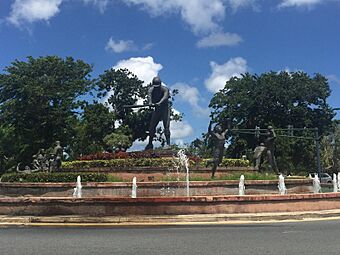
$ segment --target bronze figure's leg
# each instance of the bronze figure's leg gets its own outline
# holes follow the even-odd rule
[[[167,146],[170,146],[170,107],[167,107],[162,114],[164,116],[162,116],[164,129],[165,139],[166,137],[166,142]]]
[[[152,115],[149,127],[149,140],[148,144],[145,148],[145,150],[153,149],[153,139],[155,135],[157,125],[158,125],[160,114],[159,109],[155,109],[155,110],[152,114]]]

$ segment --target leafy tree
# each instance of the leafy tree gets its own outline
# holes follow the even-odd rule
[[[85,107],[78,124],[76,128],[76,137],[72,141],[72,158],[75,158],[81,154],[89,154],[105,150],[106,148],[106,144],[104,141],[105,136],[106,136],[114,131],[115,115],[110,111],[108,107],[103,104],[96,102],[92,103],[94,104],[89,104]]]
[[[16,139],[11,140],[13,148],[16,148],[14,158],[18,161],[30,162],[33,154],[37,152],[39,148],[46,148],[51,146],[56,140],[60,140],[64,145],[69,143],[75,135],[75,127],[77,123],[77,114],[85,102],[79,98],[91,89],[92,83],[89,73],[92,71],[92,67],[81,60],[75,60],[70,57],[62,58],[55,56],[48,56],[38,58],[28,57],[26,62],[24,61],[15,60],[11,65],[5,68],[4,73],[0,74],[0,120],[2,124],[8,130],[9,128]]]
[[[132,131],[132,140],[140,139],[144,140],[147,136],[148,125],[150,118],[150,110],[146,108],[140,109],[129,109],[122,107],[125,105],[135,105],[139,99],[145,102],[148,88],[144,86],[142,81],[137,78],[138,77],[126,69],[109,69],[104,72],[104,74],[100,75],[98,81],[97,80],[98,97],[103,98],[107,98],[107,101],[112,108],[117,120],[121,121],[121,124],[129,127]]]
[[[326,78],[320,74],[310,77],[305,72],[294,72],[290,73],[284,72],[269,72],[258,76],[247,73],[240,78],[235,77],[226,82],[225,87],[214,95],[209,105],[213,110],[211,116],[214,121],[226,126],[226,119],[231,117],[234,127],[242,129],[254,129],[256,125],[264,129],[269,125],[279,128],[285,128],[289,125],[293,125],[297,128],[302,128],[306,127],[311,128],[317,127],[322,135],[330,129],[334,113],[327,103],[327,99],[331,92]],[[295,167],[300,167],[302,161],[304,168],[314,166],[314,146],[313,141],[293,140],[285,138],[281,142],[278,138],[277,145],[277,149],[278,161],[285,162],[289,159]],[[258,141],[253,134],[242,134],[242,132],[236,132],[231,141],[231,145],[226,152],[231,156],[239,156],[242,151],[255,147]],[[290,159],[287,154],[288,146],[290,149]]]
[[[128,127],[121,126],[114,132],[106,136],[105,135],[104,141],[107,147],[115,150],[122,151],[126,151],[126,149],[132,146],[132,136]]]

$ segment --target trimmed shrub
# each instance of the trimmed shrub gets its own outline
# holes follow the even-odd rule
[[[222,163],[219,165],[222,167],[248,167],[250,166],[250,162],[249,160],[237,159],[223,158]],[[206,166],[207,161],[211,159],[203,159],[203,160],[199,162],[199,166]]]
[[[81,175],[81,181],[84,182],[107,182],[109,177],[105,174],[99,173],[74,173],[76,172],[70,173],[43,173],[41,172],[39,173],[26,174],[22,173],[16,173],[4,174],[1,178],[1,182],[76,182],[77,178],[77,176]]]
[[[102,160],[80,161],[63,162],[62,167],[68,169],[72,170],[81,169],[87,169],[99,167],[112,167],[116,168],[135,167],[172,167],[174,163],[172,158],[136,158],[132,159],[131,157],[127,159],[122,159]]]
[[[126,159],[131,158],[129,159],[146,158],[170,158],[174,156],[176,156],[177,151],[175,150],[146,150],[148,151],[143,151],[125,152],[121,151],[112,153],[102,152],[100,152],[88,155],[85,155],[78,158],[79,161],[98,160],[103,160],[122,159]],[[194,161],[197,162],[201,161],[201,158],[192,155],[188,155],[189,158]]]
[[[110,167],[113,168],[139,167],[165,167],[170,168],[174,166],[174,159],[171,157],[163,157],[161,158],[129,158],[123,159],[101,160],[91,160],[71,161],[62,163],[62,167],[71,170],[83,169],[100,168]],[[222,167],[249,167],[250,165],[249,160],[236,159],[232,159],[224,158],[221,164]],[[205,159],[198,162],[198,161],[189,158],[189,165],[194,166],[205,166],[208,159]]]

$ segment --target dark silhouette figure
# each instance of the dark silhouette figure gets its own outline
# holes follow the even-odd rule
[[[278,170],[274,153],[276,136],[275,132],[272,126],[268,126],[267,131],[265,134],[266,138],[264,142],[264,146],[266,147],[267,152],[267,156],[269,164],[270,170],[274,170],[277,174],[278,172]]]
[[[265,133],[261,133],[258,135],[263,135],[265,138],[264,143],[262,143],[258,146],[255,148],[253,157],[254,161],[255,168],[256,170],[260,170],[263,159],[263,154],[266,152],[270,170],[274,170],[277,174],[278,173],[278,169],[274,153],[276,136],[275,132],[272,126],[268,126],[267,130]]]
[[[212,176],[210,177],[214,178],[215,177],[215,173],[217,168],[222,161],[224,153],[225,148],[224,146],[226,138],[226,135],[228,131],[228,128],[223,131],[221,126],[218,124],[215,126],[213,130],[211,130],[212,122],[210,122],[208,129],[208,134],[211,136],[213,145],[214,146],[213,151],[213,159],[209,160],[206,165],[207,167],[212,164]]]
[[[253,158],[254,162],[254,166],[256,170],[261,170],[261,165],[263,160],[262,157],[264,151],[266,151],[266,146],[265,148],[264,143],[260,143],[260,145],[255,148]]]
[[[61,168],[63,153],[63,148],[60,144],[60,141],[56,141],[56,146],[54,147],[53,154],[53,164],[52,169],[56,171],[59,171]]]
[[[153,139],[155,135],[157,125],[158,125],[159,121],[163,121],[164,131],[167,146],[171,145],[170,144],[170,111],[169,98],[170,96],[169,89],[161,84],[162,83],[159,77],[154,77],[152,82],[152,86],[149,90],[148,93],[149,105],[155,106],[151,119],[149,127],[149,140],[148,144],[144,150],[153,149]]]

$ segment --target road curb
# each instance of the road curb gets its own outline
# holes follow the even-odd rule
[[[277,222],[293,222],[340,219],[340,210],[329,210],[325,211],[318,211],[279,213],[256,213],[252,214],[248,213],[240,214],[205,214],[183,215],[169,215],[129,216],[118,216],[92,217],[72,215],[54,216],[12,216],[4,215],[0,216],[0,227],[21,226],[56,226],[87,227],[91,226],[96,227],[118,227],[141,226],[148,226],[195,225],[242,224],[270,223]]]

